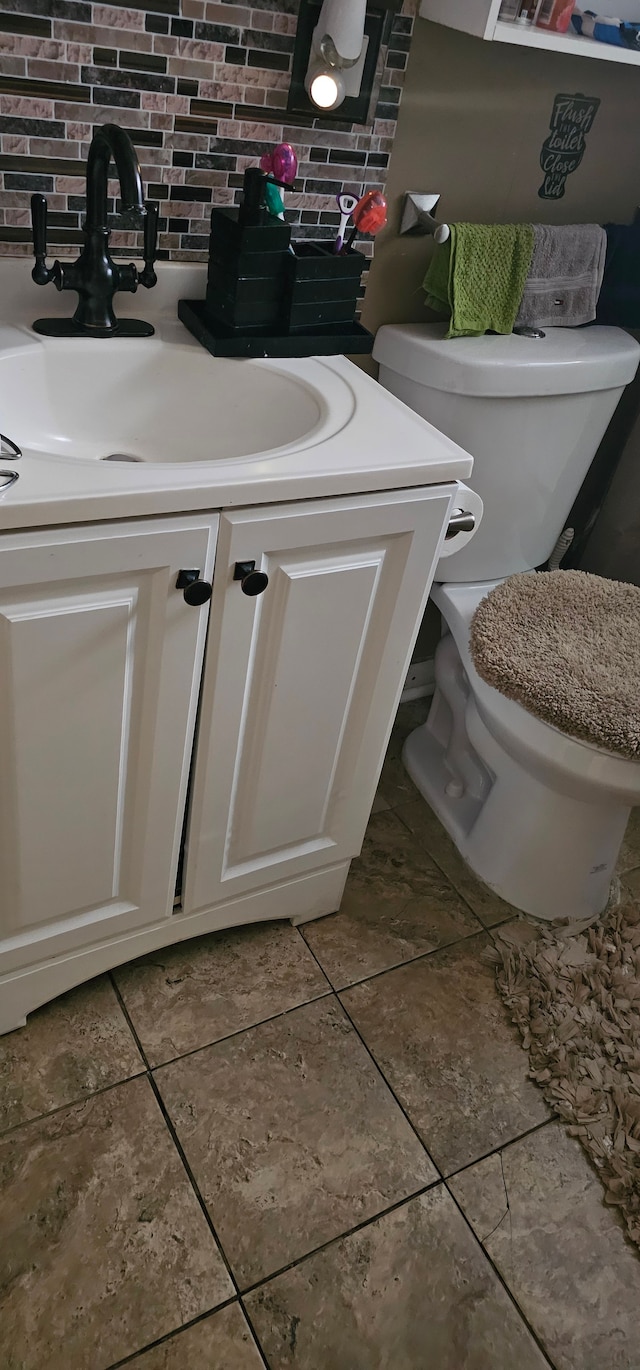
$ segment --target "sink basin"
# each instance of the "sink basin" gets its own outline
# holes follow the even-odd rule
[[[329,427],[334,432],[348,417],[353,403],[349,386],[327,370],[329,390],[339,390],[338,403],[327,404],[325,385],[322,392],[296,372],[296,364],[261,361],[215,359],[198,346],[154,340],[79,340],[38,341],[0,354],[0,430],[24,451],[68,459],[138,461],[154,464],[214,462],[245,458],[317,442]]]

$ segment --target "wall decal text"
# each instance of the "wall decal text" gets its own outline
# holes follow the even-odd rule
[[[578,169],[585,150],[587,134],[592,126],[600,104],[599,98],[585,96],[580,93],[573,95],[560,93],[555,97],[551,116],[549,133],[541,147],[540,162],[545,178],[537,193],[541,199],[556,200],[564,196],[567,177]]]

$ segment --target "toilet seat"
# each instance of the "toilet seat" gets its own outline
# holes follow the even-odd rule
[[[640,760],[640,587],[578,570],[555,570],[539,574],[523,573],[507,577],[482,600],[471,621],[470,650],[477,672],[487,683],[537,717],[575,739],[635,761]]]
[[[584,797],[585,789],[590,783],[606,791],[621,802],[631,805],[636,803],[640,786],[640,762],[608,751],[591,743],[572,737],[534,715],[487,683],[478,674],[472,661],[469,638],[471,621],[478,605],[501,581],[467,584],[443,584],[434,586],[432,596],[453,636],[471,687],[478,713],[489,732],[528,773],[544,783],[550,780],[565,794]]]

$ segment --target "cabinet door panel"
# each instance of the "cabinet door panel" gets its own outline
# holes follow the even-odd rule
[[[199,566],[210,575],[217,519],[193,519],[10,536],[0,539],[0,665],[3,704],[0,719],[0,954],[7,969],[147,924],[170,913],[208,612],[188,607],[174,583],[180,566]]]
[[[446,486],[232,513],[221,517],[212,613],[189,829],[184,908],[189,913],[256,888],[352,857],[360,848],[395,710],[430,585],[455,487]],[[234,562],[251,559],[270,576],[268,588],[258,599],[247,598],[233,579]]]
[[[5,883],[7,907],[4,931],[13,922],[27,928],[57,920],[73,911],[110,901],[117,893],[124,783],[126,779],[126,737],[130,721],[133,634],[131,630],[137,603],[135,587],[129,593],[113,590],[91,600],[69,594],[1,606],[2,658],[5,664],[4,689],[14,705],[4,719],[5,781],[12,777],[12,802],[6,803],[8,831],[13,827]],[[56,871],[57,879],[42,878]]]
[[[227,866],[236,868],[258,856],[308,843],[324,845],[327,805],[336,772],[346,715],[336,704],[350,701],[363,648],[363,629],[372,611],[374,594],[385,552],[380,546],[365,553],[340,555],[311,550],[308,559],[284,556],[274,571],[264,602],[248,700],[246,741],[242,766],[238,773],[234,820],[229,839]],[[273,780],[278,775],[277,804],[273,802]],[[330,633],[331,651],[327,651],[327,639],[323,627]]]

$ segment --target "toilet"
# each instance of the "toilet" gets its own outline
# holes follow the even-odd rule
[[[438,564],[432,596],[443,617],[443,634],[435,657],[435,693],[427,721],[407,738],[403,753],[405,767],[474,872],[501,897],[525,913],[547,921],[591,918],[604,910],[631,806],[640,803],[640,761],[568,735],[481,679],[472,659],[469,637],[474,611],[491,590],[515,573],[534,573],[547,563],[625,386],[633,379],[640,360],[640,346],[619,328],[546,329],[543,336],[488,336],[447,340],[443,325],[391,325],[380,328],[374,348],[380,383],[475,457],[471,485],[484,502],[484,515],[476,534],[457,550],[454,537]]]

